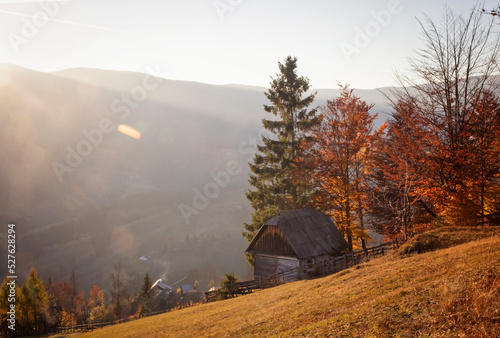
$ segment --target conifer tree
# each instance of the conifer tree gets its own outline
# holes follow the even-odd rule
[[[316,115],[316,109],[307,110],[313,102],[315,94],[306,95],[310,87],[308,78],[296,74],[297,61],[295,57],[288,56],[283,64],[279,62],[279,72],[270,83],[270,88],[265,94],[271,105],[264,105],[264,110],[275,117],[271,119],[262,119],[263,125],[268,134],[262,137],[263,144],[257,146],[258,151],[250,165],[251,172],[249,181],[252,187],[246,194],[254,210],[250,224],[245,224],[244,237],[251,241],[257,231],[267,219],[282,210],[298,208],[304,205],[310,191],[308,187],[293,180],[292,173],[292,166],[298,154],[301,140],[308,137],[308,132],[321,122]]]
[[[151,288],[153,284],[151,279],[149,276],[148,272],[147,271],[144,277],[143,282],[139,296],[140,297],[144,299],[150,299],[153,293],[152,292]]]
[[[47,318],[46,317],[49,298],[42,281],[38,276],[35,268],[33,267],[30,272],[28,278],[21,288],[21,294],[19,298],[20,322],[26,328],[30,330],[38,331],[44,328],[47,322]]]
[[[139,301],[142,307],[141,312],[142,315],[150,311],[150,302],[153,297],[154,294],[152,289],[151,288],[153,284],[148,274],[147,271],[144,277],[142,286],[138,296],[139,297]]]

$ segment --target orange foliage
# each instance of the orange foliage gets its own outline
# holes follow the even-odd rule
[[[471,108],[462,110],[460,115],[439,115],[434,112],[420,109],[409,101],[398,101],[395,118],[399,119],[404,128],[393,130],[393,136],[398,144],[405,146],[399,149],[399,157],[408,160],[411,175],[416,180],[414,193],[429,202],[436,214],[443,216],[448,222],[472,225],[484,222],[488,214],[487,205],[491,194],[498,186],[497,176],[500,170],[500,104],[495,96],[484,92],[474,103]]]
[[[343,232],[352,249],[357,239],[368,239],[364,223],[367,195],[367,178],[370,170],[369,159],[371,147],[374,139],[380,132],[373,133],[373,125],[376,115],[370,115],[369,111],[373,106],[369,105],[353,94],[353,90],[345,86],[340,86],[342,91],[340,97],[327,102],[326,106],[322,107],[321,112],[322,124],[314,128],[310,139],[301,144],[302,155],[295,163],[295,178],[315,187],[312,206],[330,215],[335,219],[336,226]]]

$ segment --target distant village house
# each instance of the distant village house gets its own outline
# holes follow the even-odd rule
[[[151,289],[154,290],[155,296],[162,300],[166,301],[168,298],[173,289],[173,287],[165,283],[160,279],[159,279],[152,285]]]

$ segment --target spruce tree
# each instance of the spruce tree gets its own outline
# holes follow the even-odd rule
[[[292,176],[293,165],[299,153],[299,146],[301,141],[308,138],[308,132],[320,122],[315,109],[308,110],[308,106],[313,103],[315,94],[306,95],[310,87],[307,77],[296,75],[297,61],[295,57],[288,56],[283,64],[279,62],[279,73],[270,81],[270,88],[265,94],[271,104],[264,106],[264,110],[275,117],[271,119],[262,119],[263,126],[267,131],[266,135],[262,137],[262,144],[257,146],[258,152],[250,165],[251,172],[249,181],[252,187],[246,194],[254,210],[250,224],[244,224],[245,228],[243,235],[250,242],[254,235],[266,220],[276,214],[281,210],[295,209],[304,205],[310,191],[308,187],[295,182]],[[251,256],[248,261],[252,264]]]
[[[139,296],[139,301],[142,306],[142,314],[146,313],[150,311],[150,302],[154,295],[154,291],[151,288],[153,284],[151,279],[150,278],[148,273],[146,272],[145,276],[144,277],[142,286],[138,296]]]

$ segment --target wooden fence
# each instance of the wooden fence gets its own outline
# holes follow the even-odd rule
[[[260,279],[231,284],[227,286],[227,292],[233,296],[242,295],[254,292],[254,290],[259,290],[272,287],[301,279],[310,278],[329,275],[353,266],[377,256],[383,255],[389,250],[393,249],[398,246],[398,242],[391,242],[361,250],[351,252],[342,256],[330,257],[330,259],[322,261],[317,264],[295,268],[272,275],[266,278],[258,278]],[[219,290],[205,292],[207,302],[216,300]]]
[[[328,260],[323,261],[319,264],[297,268],[281,272],[265,278],[232,284],[228,286],[229,293],[233,296],[249,294],[257,290],[268,288],[302,279],[328,275],[345,269],[377,256],[384,255],[389,250],[398,246],[398,242],[392,242],[369,248],[365,250],[354,251],[342,256],[332,257]],[[91,331],[110,325],[126,322],[132,320],[132,316],[116,321],[88,324],[84,324],[66,327],[58,327],[35,332],[26,331],[19,334],[27,335],[57,333],[67,334],[71,333]],[[206,294],[206,301],[214,301],[217,297],[217,291],[209,291],[204,293]],[[171,311],[171,309],[150,313],[146,315],[149,316]]]
[[[199,303],[193,303],[195,304],[182,306],[174,308],[153,312],[149,312],[139,317],[133,315],[119,320],[115,320],[106,322],[101,322],[68,326],[64,327],[64,326],[50,328],[43,331],[37,332],[25,332],[23,336],[27,335],[53,334],[58,333],[65,334],[83,332],[93,331],[95,329],[99,329],[107,326],[119,324],[135,320],[142,318],[157,315],[176,310],[201,304]]]

